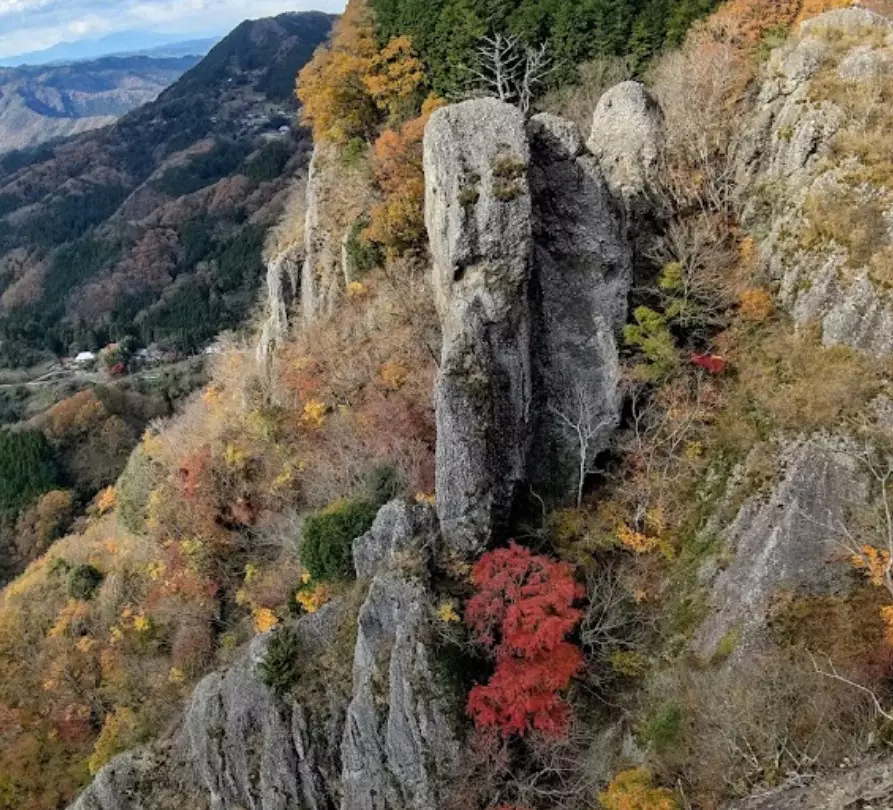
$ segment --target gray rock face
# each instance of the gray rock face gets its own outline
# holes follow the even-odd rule
[[[284,810],[296,806],[318,809],[333,807],[332,791],[338,777],[338,750],[332,741],[345,707],[331,706],[332,728],[308,727],[306,708],[293,702],[286,706],[260,681],[257,666],[264,658],[271,633],[254,639],[245,656],[227,671],[210,675],[201,682],[193,694],[178,742],[186,761],[192,763],[198,783],[210,798],[210,810]],[[321,652],[332,633],[333,621],[338,618],[338,605],[333,605],[298,622],[297,630],[301,655],[314,656]]]
[[[537,492],[558,500],[578,486],[581,464],[589,470],[597,453],[604,449],[619,422],[621,403],[619,357],[616,337],[626,320],[628,295],[632,281],[632,254],[618,203],[609,190],[596,157],[581,154],[583,146],[568,135],[568,122],[553,116],[537,116],[530,123],[532,154],[530,181],[534,204],[535,273],[531,299],[534,327],[532,352],[535,390],[533,440],[528,459],[528,479]],[[582,447],[577,425],[588,435]]]
[[[427,591],[423,584],[391,571],[376,577],[360,614],[354,665],[354,696],[348,711],[343,744],[342,810],[425,810],[439,806],[438,795],[447,786],[446,778],[458,760],[459,746],[449,718],[456,716],[455,700],[445,693],[433,659],[429,627],[431,610]]]
[[[839,530],[854,504],[864,502],[868,494],[865,471],[860,469],[853,446],[844,440],[816,438],[782,446],[777,455],[782,477],[769,493],[753,494],[743,503],[732,523],[726,529],[709,524],[705,531],[722,534],[732,560],[723,571],[703,573],[710,586],[711,615],[699,630],[694,645],[701,657],[709,659],[727,634],[734,631],[740,639],[732,658],[746,656],[762,643],[772,599],[784,592],[823,596],[846,592],[850,570],[841,547]],[[736,500],[747,479],[743,476],[728,488],[727,498]]]
[[[813,780],[805,786],[783,787],[729,806],[726,810],[873,810],[885,810],[893,805],[893,761],[885,760],[868,764],[852,770]]]
[[[879,355],[893,350],[893,303],[888,292],[871,281],[868,267],[858,267],[847,246],[829,239],[805,246],[800,239],[810,218],[810,203],[818,199],[839,199],[842,206],[867,205],[881,208],[889,219],[893,203],[889,192],[870,183],[855,184],[843,175],[854,166],[831,151],[840,129],[856,126],[833,101],[814,99],[814,84],[822,73],[852,85],[853,94],[866,91],[860,84],[890,74],[893,64],[893,21],[863,9],[851,8],[825,13],[802,24],[800,38],[772,53],[756,107],[757,111],[737,146],[736,166],[745,226],[765,235],[761,247],[767,275],[778,284],[780,303],[802,324],[815,320],[821,324],[824,345],[847,345]],[[878,251],[893,240],[873,235]]]
[[[436,552],[439,539],[439,530],[435,509],[427,504],[415,504],[396,500],[380,510],[370,531],[355,541],[353,547],[353,560],[358,579],[373,578],[378,571],[395,569],[403,565],[426,566]]]
[[[612,193],[634,210],[645,204],[643,196],[653,189],[657,179],[664,128],[663,115],[658,105],[641,83],[627,80],[605,92],[597,104],[593,119],[593,125],[587,145],[590,151],[599,161]]]
[[[504,529],[521,484],[530,484],[539,493],[561,499],[577,489],[581,463],[585,469],[604,447],[617,423],[619,411],[617,333],[625,319],[632,272],[631,246],[622,217],[622,203],[612,192],[596,157],[587,154],[572,123],[550,115],[536,116],[527,126],[517,109],[491,99],[466,102],[436,112],[425,135],[426,216],[434,264],[434,287],[445,338],[436,398],[438,427],[437,468],[438,512],[447,546],[464,553],[477,553]],[[613,143],[604,143],[601,158],[610,162]],[[623,189],[633,192],[639,179],[629,175]],[[587,436],[581,453],[577,425]]]
[[[431,553],[439,538],[435,513],[430,506],[395,502],[382,508],[371,531],[353,543],[358,576],[374,578],[359,616],[353,670],[353,698],[348,709],[342,745],[343,768],[341,810],[427,810],[438,806],[439,796],[459,758],[459,746],[454,725],[461,711],[460,702],[446,691],[435,662],[431,617],[430,593],[424,581]]]
[[[298,297],[300,286],[303,246],[294,246],[268,262],[266,282],[267,298],[266,308],[267,318],[263,326],[257,352],[259,364],[265,364],[269,361],[277,345],[287,336],[289,327],[289,314]]]
[[[426,218],[434,264],[435,297],[443,328],[443,350],[436,402],[438,435],[437,454],[438,511],[444,535],[454,548],[474,554],[507,523],[515,492],[524,475],[530,415],[531,390],[529,290],[533,252],[531,201],[527,176],[530,154],[524,119],[518,109],[491,99],[469,101],[435,112],[425,133]]]
[[[323,313],[331,311],[340,294],[343,284],[341,280],[343,275],[341,264],[342,257],[341,240],[330,233],[331,223],[325,220],[321,196],[326,193],[329,183],[325,165],[330,156],[323,147],[316,146],[310,163],[307,190],[307,210],[305,228],[305,255],[301,277],[301,306],[303,319],[309,323]]]
[[[158,770],[162,762],[148,751],[137,751],[118,756],[100,771],[92,783],[72,806],[70,810],[154,810],[164,808],[163,804],[156,803],[161,787],[158,783]],[[198,810],[204,806],[198,803],[193,806]]]

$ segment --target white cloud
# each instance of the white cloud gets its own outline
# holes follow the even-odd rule
[[[257,18],[289,11],[319,10],[336,13],[342,11],[346,0],[255,0],[249,4],[241,0],[0,0],[0,57],[47,48],[60,42],[99,37],[119,31],[144,30],[181,33],[198,36],[221,33],[237,24],[247,17]]]

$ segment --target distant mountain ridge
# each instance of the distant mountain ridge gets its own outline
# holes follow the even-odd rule
[[[131,334],[145,343],[159,343],[192,352],[225,329],[240,325],[255,303],[263,269],[261,253],[268,226],[278,220],[292,180],[306,165],[311,147],[308,134],[295,126],[294,76],[328,35],[335,17],[309,11],[243,23],[159,97],[124,116],[114,125],[61,142],[0,156],[0,365],[25,366],[41,358],[99,346]]]
[[[82,61],[90,61],[107,56],[155,56],[160,58],[190,55],[203,56],[220,40],[220,36],[197,37],[184,34],[166,34],[155,32],[130,31],[117,33],[102,38],[60,43],[49,48],[0,58],[0,67],[19,67],[24,66],[69,64]]]
[[[16,149],[36,146],[54,138],[65,137],[107,125],[139,106],[153,100],[167,87],[200,61],[200,56],[182,56],[178,58],[156,59],[145,56],[130,57],[108,57],[94,61],[61,66],[27,66],[15,68],[0,68],[0,154]]]

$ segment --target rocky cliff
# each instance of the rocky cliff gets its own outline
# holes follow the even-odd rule
[[[631,172],[623,189],[606,179],[617,165],[637,162],[625,151],[629,145],[603,136],[602,125],[611,128],[610,116],[626,117],[626,109],[605,110],[591,140],[601,157],[586,153],[576,126],[552,115],[539,115],[526,123],[518,111],[492,100],[470,101],[435,113],[426,131],[425,154],[428,223],[434,267],[434,290],[445,338],[436,395],[439,436],[437,471],[438,509],[445,537],[454,548],[473,554],[504,533],[521,492],[555,500],[582,489],[583,480],[620,419],[618,332],[625,321],[632,274],[632,249],[624,209],[624,196],[644,196],[644,177]],[[657,135],[634,118],[627,124],[641,136],[633,151]]]
[[[580,480],[618,423],[620,406],[617,334],[625,319],[632,267],[623,200],[613,193],[598,158],[587,153],[573,125],[549,115],[527,120],[510,105],[484,99],[447,108],[433,117],[426,135],[427,213],[434,264],[435,293],[444,325],[443,365],[437,391],[439,507],[395,501],[381,510],[371,531],[353,543],[358,599],[343,598],[285,628],[256,638],[235,664],[204,679],[195,690],[180,724],[160,744],[112,760],[74,806],[75,810],[158,809],[170,807],[171,795],[212,810],[285,810],[294,806],[351,810],[427,810],[438,806],[459,760],[464,733],[463,702],[442,653],[444,631],[436,629],[432,572],[454,558],[478,552],[501,536],[519,492],[527,485],[554,498],[574,496]],[[343,285],[333,241],[320,232],[324,195],[331,194],[318,151],[310,182],[302,294],[304,319],[312,320],[320,307],[333,307]],[[287,329],[289,300],[296,294],[297,248],[269,263],[271,314],[266,333],[272,342]],[[284,651],[298,675],[286,691],[274,689],[266,672]],[[605,142],[601,159],[617,158]]]
[[[884,140],[891,110],[884,89],[893,68],[893,21],[865,9],[852,8],[828,13],[803,23],[797,36],[772,54],[751,122],[738,147],[737,172],[747,226],[761,234],[766,275],[779,287],[780,300],[798,322],[820,321],[825,345],[847,345],[879,354],[893,350],[893,319],[886,273],[891,254],[889,215],[892,202],[887,157],[870,145]]]

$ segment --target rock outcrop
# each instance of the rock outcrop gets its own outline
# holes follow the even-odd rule
[[[345,286],[353,280],[351,264],[344,247],[351,230],[367,210],[375,194],[369,177],[359,170],[354,170],[345,166],[338,147],[317,143],[310,163],[306,199],[306,208],[304,258],[300,285],[301,313],[305,322],[311,322],[320,316],[332,312],[342,297]]]
[[[576,489],[598,453],[603,450],[619,418],[617,333],[625,320],[632,275],[632,246],[623,215],[627,195],[640,199],[652,155],[640,138],[642,172],[637,177],[613,150],[623,141],[604,139],[600,159],[586,153],[574,124],[550,115],[537,116],[528,125],[516,108],[489,98],[452,106],[433,114],[425,135],[426,215],[434,264],[434,287],[444,335],[441,371],[437,389],[438,450],[437,467],[438,510],[446,543],[459,552],[476,553],[505,530],[521,486],[532,486],[536,495],[560,499]],[[619,179],[613,192],[601,164],[613,166]]]
[[[532,209],[528,176],[530,153],[524,118],[518,109],[490,98],[448,107],[433,114],[425,133],[426,216],[434,265],[434,291],[443,331],[442,361],[436,395],[438,509],[445,537],[457,549],[471,554],[485,547],[491,536],[507,524],[516,491],[524,477],[531,412],[531,316],[529,296],[533,258]]]
[[[299,295],[302,267],[303,245],[295,245],[269,260],[267,266],[266,289],[267,293],[266,312],[267,317],[263,325],[257,351],[258,362],[263,364],[269,361],[276,348],[287,335],[290,323],[290,315]]]
[[[734,634],[738,641],[731,661],[753,654],[764,642],[772,601],[781,595],[822,596],[845,594],[852,583],[840,533],[852,509],[869,499],[866,471],[859,465],[857,448],[847,440],[818,437],[784,444],[769,451],[778,469],[778,480],[768,491],[746,492],[751,485],[746,461],[728,483],[725,498],[703,532],[720,537],[729,562],[722,570],[710,564],[700,573],[703,582],[709,589],[710,614],[695,636],[696,653],[709,661],[724,640]],[[745,497],[728,527],[720,525],[729,505]]]
[[[886,810],[893,805],[893,761],[870,762],[860,767],[821,778],[808,779],[801,777],[794,786],[782,787],[730,806],[726,810]]]
[[[435,807],[459,756],[460,702],[448,690],[437,662],[426,556],[438,543],[436,518],[430,506],[394,503],[385,507],[371,531],[356,542],[363,577],[372,578],[358,614],[351,614],[349,601],[336,601],[294,623],[296,652],[305,663],[294,692],[279,697],[264,681],[260,669],[278,630],[255,638],[235,664],[200,681],[180,723],[171,735],[149,748],[119,756],[103,769],[71,810],[167,810],[186,806],[200,810],[425,810]],[[320,661],[342,658],[346,651],[353,659],[334,664],[352,669],[352,685],[340,689]],[[345,629],[355,625],[355,641],[344,651]],[[303,679],[315,679],[313,689]]]
[[[864,126],[842,107],[854,98],[884,97],[872,83],[893,81],[893,21],[861,8],[832,11],[803,23],[798,38],[774,52],[768,62],[755,113],[737,148],[737,172],[746,227],[765,234],[762,251],[767,277],[778,286],[780,301],[800,324],[815,320],[822,324],[824,345],[846,345],[878,354],[893,351],[893,305],[881,268],[887,263],[893,237],[889,214],[893,208],[893,194],[881,171],[872,171],[870,154],[863,160],[852,135]]]
[[[626,205],[628,211],[640,215],[651,207],[649,199],[654,193],[658,184],[660,155],[664,137],[664,118],[659,106],[641,83],[626,80],[604,93],[597,105],[587,146],[599,162],[611,192]]]
[[[556,501],[577,490],[581,482],[581,469],[588,472],[618,425],[621,406],[618,336],[627,317],[627,300],[633,276],[630,243],[616,198],[611,193],[595,156],[585,154],[576,127],[552,115],[539,115],[530,122],[532,157],[530,175],[534,220],[534,271],[531,301],[533,328],[532,354],[534,389],[532,439],[527,464],[527,479],[535,491]]]

